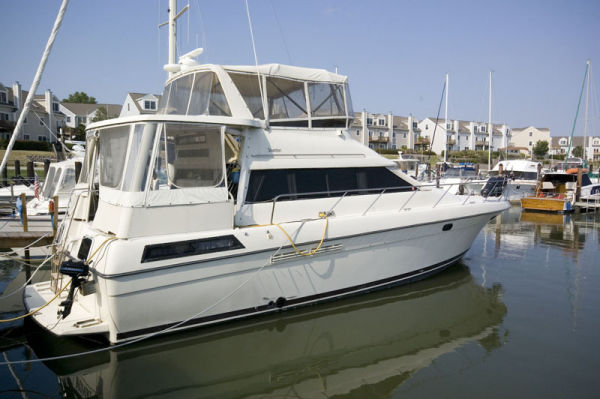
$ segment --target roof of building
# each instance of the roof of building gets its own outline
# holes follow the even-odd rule
[[[142,108],[138,102],[138,100],[145,96],[150,95],[154,95],[152,96],[156,97],[159,102],[162,96],[157,94],[147,93],[138,93],[130,92],[127,96],[131,97],[139,112],[141,114],[149,113],[152,114],[156,113],[156,110],[146,110]]]
[[[551,146],[554,147],[560,147],[564,145],[559,144],[559,140],[561,139],[565,139],[567,140],[565,145],[563,146],[568,146],[569,144],[569,136],[553,136],[555,137],[551,137]],[[571,145],[572,147],[583,146],[584,146],[584,137],[580,136],[573,136],[573,141]]]

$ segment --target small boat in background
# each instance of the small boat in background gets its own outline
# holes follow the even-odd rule
[[[50,202],[55,196],[58,197],[58,209],[59,213],[64,213],[67,211],[70,198],[76,183],[76,163],[82,164],[84,153],[76,153],[73,157],[67,160],[52,164],[48,170],[45,181],[39,196],[31,199],[27,204],[27,215],[50,215]]]
[[[479,195],[481,190],[485,183],[485,180],[481,178],[477,169],[472,163],[460,163],[457,165],[449,166],[443,170],[443,174],[440,180],[440,184],[445,186],[452,185],[448,190],[448,193],[464,195]],[[448,165],[447,162],[444,166]]]
[[[578,174],[570,172],[551,172],[544,175],[541,180],[534,195],[525,197],[521,199],[521,206],[523,210],[534,211],[557,212],[562,213],[572,211],[576,198]],[[581,178],[581,194],[586,195],[594,185],[591,181],[587,173],[582,173]]]
[[[489,190],[482,190],[482,196],[499,196],[503,193],[510,202],[517,203],[524,197],[530,196],[535,193],[542,166],[541,163],[527,160],[507,160],[498,162],[490,172],[490,178],[489,182],[493,182],[495,188],[493,192]],[[500,187],[504,188],[502,192],[498,191]],[[502,184],[496,184],[502,180]]]

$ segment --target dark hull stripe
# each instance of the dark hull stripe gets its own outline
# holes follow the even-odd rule
[[[275,304],[268,304],[189,320],[177,327],[174,331],[184,328],[202,324],[224,322],[226,319],[248,317],[261,313],[264,314],[278,311],[284,309],[306,305],[317,302],[323,302],[329,300],[338,299],[345,296],[354,295],[364,292],[378,290],[418,280],[439,272],[459,260],[467,251],[451,258],[433,265],[410,272],[395,276],[371,282],[314,295],[286,300],[283,306],[280,308]],[[180,322],[176,322],[116,334],[118,341],[131,339],[138,336],[159,332],[178,324]]]
[[[201,263],[216,261],[226,259],[257,254],[265,252],[272,252],[280,249],[280,247],[269,248],[253,251],[233,253],[225,256],[215,257],[203,259],[182,263],[162,266],[129,272],[113,274],[103,274],[94,269],[89,270],[94,274],[105,279],[111,279],[139,274],[154,272],[173,268],[197,265]],[[342,240],[356,237],[389,232],[436,224],[444,224],[450,222],[492,215],[495,217],[499,212],[496,211],[470,216],[463,218],[456,218],[446,219],[438,221],[399,227],[356,234],[329,238],[324,241],[323,244],[334,242],[338,240]],[[299,246],[309,245],[320,242],[318,240],[295,244]],[[281,246],[281,249],[291,249],[292,245]]]

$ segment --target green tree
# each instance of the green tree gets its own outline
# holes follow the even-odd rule
[[[68,98],[67,99],[63,99],[63,102],[70,103],[80,103],[95,104],[97,103],[95,98],[89,96],[84,92],[75,91],[77,92],[70,94]]]
[[[79,124],[77,128],[75,128],[75,133],[72,137],[73,140],[81,141],[85,141],[86,139],[86,135],[85,130],[86,126],[82,124]]]
[[[533,154],[534,154],[536,158],[544,158],[548,152],[549,150],[549,144],[546,140],[542,140],[537,142],[533,148]]]
[[[581,146],[576,146],[572,151],[572,155],[575,157],[583,157],[583,147]]]
[[[103,106],[99,106],[97,110],[94,117],[91,120],[91,122],[96,122],[116,117],[115,115],[110,116],[109,117],[107,108]]]

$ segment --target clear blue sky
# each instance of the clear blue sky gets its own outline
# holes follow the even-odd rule
[[[570,135],[587,59],[592,59],[592,92],[590,110],[591,134],[600,135],[597,81],[600,69],[600,0],[571,0],[433,1],[249,0],[255,34],[259,63],[282,63],[336,70],[349,76],[355,111],[392,112],[398,115],[435,116],[440,98],[445,72],[450,74],[449,118],[488,121],[488,72],[494,69],[493,121],[506,123],[515,128],[531,125],[551,128],[552,135]],[[167,19],[167,0],[71,0],[69,7],[38,92],[49,88],[61,99],[76,91],[84,91],[101,102],[122,104],[127,92],[161,92],[166,75],[161,66],[167,62],[167,30],[156,26]],[[244,0],[190,0],[191,12],[180,20],[178,43],[180,55],[196,47],[206,47],[199,62],[222,64],[254,64]],[[0,82],[10,86],[17,79],[26,90],[30,86],[60,4],[60,0],[13,0],[2,3],[3,55],[0,64]],[[575,134],[583,134],[582,117]],[[179,7],[189,4],[187,0],[179,0]]]

